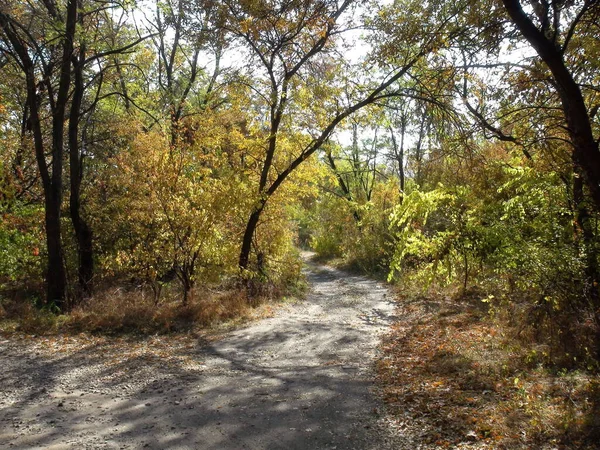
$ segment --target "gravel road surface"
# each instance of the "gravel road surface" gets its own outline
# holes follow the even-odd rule
[[[311,263],[306,272],[312,289],[305,300],[279,308],[273,317],[260,320],[210,343],[165,336],[139,340],[106,338],[100,342],[90,339],[88,346],[79,338],[0,340],[0,449],[204,449],[211,450],[258,449],[381,449],[414,448],[393,433],[384,418],[373,390],[372,370],[380,335],[392,321],[395,307],[385,286],[375,281]]]

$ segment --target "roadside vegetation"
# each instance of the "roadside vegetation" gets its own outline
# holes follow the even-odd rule
[[[528,316],[508,317],[478,304],[480,296],[456,294],[432,290],[428,294],[400,292],[400,320],[384,340],[381,356],[377,364],[378,381],[381,387],[381,396],[397,421],[399,429],[426,430],[421,439],[431,448],[452,448],[464,442],[477,448],[501,449],[520,448],[598,449],[600,383],[596,368],[582,366],[568,369],[551,361],[550,352],[564,357],[564,348],[551,348],[546,341],[540,339]]]
[[[28,301],[17,301],[5,302],[0,320],[0,332],[6,336],[19,336],[23,337],[40,336],[53,337],[86,334],[93,336],[123,336],[130,335],[139,337],[161,335],[218,333],[249,321],[271,316],[277,307],[302,296],[302,288],[288,291],[286,296],[281,292],[273,292],[269,295],[257,296],[249,300],[244,290],[234,289],[225,290],[221,286],[182,306],[178,292],[168,292],[159,303],[155,303],[151,294],[136,288],[111,290],[94,296],[94,301],[83,302],[66,314],[58,314]]]

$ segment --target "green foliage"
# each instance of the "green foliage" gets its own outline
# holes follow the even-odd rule
[[[43,219],[43,213],[40,207],[36,205],[28,206],[16,206],[9,211],[0,212],[2,219],[0,223],[0,285],[5,282],[22,282],[39,279],[41,275],[41,263],[40,250],[43,246],[42,233],[40,224]]]
[[[389,279],[397,277],[406,268],[414,269],[429,281],[451,282],[461,274],[466,278],[472,273],[483,278],[492,273],[511,280],[511,287],[523,290],[530,289],[541,293],[551,290],[551,285],[558,282],[556,272],[566,272],[569,279],[581,270],[581,263],[573,244],[572,215],[569,210],[565,187],[556,173],[541,173],[528,166],[507,167],[501,164],[492,164],[479,175],[495,180],[484,191],[479,183],[458,185],[451,187],[440,185],[428,192],[415,191],[406,197],[404,203],[396,207],[392,216],[392,226],[397,239]]]
[[[449,256],[455,234],[449,227],[450,223],[444,224],[446,218],[444,209],[448,210],[456,206],[457,197],[440,185],[438,189],[428,192],[423,192],[416,190],[404,198],[403,203],[395,208],[391,215],[391,227],[396,230],[395,236],[396,240],[395,248],[390,267],[390,273],[387,280],[393,280],[395,273],[401,272],[403,263],[408,259],[413,267],[418,267],[420,272],[425,273],[430,279],[436,275],[439,263]],[[438,222],[437,226],[430,224],[430,218],[433,214],[431,222]]]
[[[442,170],[449,182],[427,191],[415,191],[406,196],[403,203],[395,208],[391,218],[391,231],[396,235],[389,279],[415,284],[426,290],[430,285],[459,287],[463,293],[475,286],[481,301],[485,300],[496,314],[519,321],[522,329],[531,329],[532,338],[550,345],[552,349],[545,353],[553,363],[573,365],[575,354],[579,361],[588,360],[595,346],[594,316],[589,297],[590,287],[586,278],[590,265],[589,255],[574,224],[574,213],[571,208],[568,186],[556,172],[541,170],[524,161],[504,157],[473,167],[471,172],[461,177],[452,177],[453,160],[447,159]]]

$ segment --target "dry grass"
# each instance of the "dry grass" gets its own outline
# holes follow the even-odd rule
[[[31,301],[25,300],[6,302],[0,308],[0,330],[6,333],[17,332],[40,335],[58,333],[75,333],[86,332],[112,334],[117,333],[133,333],[148,334],[180,332],[226,328],[250,320],[271,315],[276,302],[270,297],[260,297],[249,300],[245,289],[209,290],[197,291],[187,305],[182,304],[180,295],[175,292],[165,294],[159,304],[155,304],[152,296],[139,290],[112,289],[104,290],[73,309],[69,314],[56,315],[44,309],[35,308]]]
[[[542,362],[545,349],[517,338],[518,330],[499,319],[493,320],[477,303],[438,295],[403,298],[400,304],[402,318],[385,340],[384,353],[378,364],[378,376],[383,388],[384,399],[399,420],[406,420],[407,413],[424,429],[430,430],[425,437],[426,444],[438,448],[473,445],[479,448],[507,449],[552,448],[587,449],[600,448],[600,376],[590,371],[559,371],[545,367]]]

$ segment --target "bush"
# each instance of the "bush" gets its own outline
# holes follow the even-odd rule
[[[584,365],[598,354],[598,323],[595,322],[586,273],[589,261],[579,242],[573,224],[574,215],[562,180],[556,172],[544,172],[528,166],[507,165],[499,162],[486,165],[473,175],[474,179],[448,186],[440,184],[428,191],[413,191],[392,213],[392,229],[396,238],[389,279],[416,282],[426,288],[434,283],[441,286],[458,285],[465,291],[472,285],[477,285],[483,292],[482,299],[490,298],[494,312],[515,322],[525,338],[548,344],[547,361],[563,366]]]

